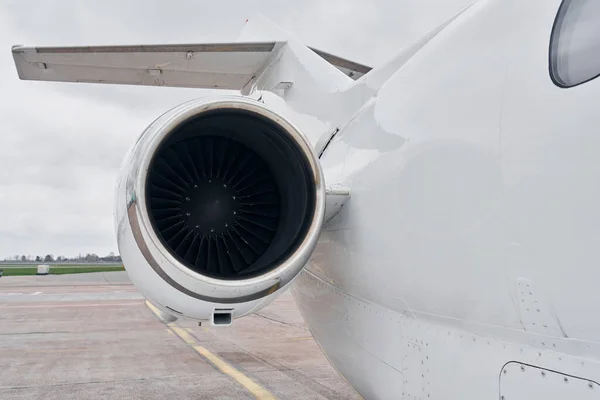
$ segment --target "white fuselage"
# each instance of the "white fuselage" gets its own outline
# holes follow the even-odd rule
[[[134,283],[168,317],[185,317],[225,325],[266,305],[290,285],[302,313],[329,360],[364,399],[600,399],[600,320],[597,316],[600,274],[600,179],[599,158],[600,38],[600,3],[596,0],[480,0],[463,9],[469,0],[448,0],[444,9],[453,11],[440,26],[418,30],[430,32],[381,67],[361,71],[361,66],[330,54],[328,60],[278,29],[246,28],[246,38],[256,42],[185,45],[58,47],[12,47],[13,55],[20,79],[240,90],[246,98],[191,101],[162,114],[137,141],[124,165],[116,201],[116,225],[121,254]],[[173,170],[152,168],[155,155],[170,146],[205,135],[222,140],[242,137],[244,146],[260,153],[271,170],[281,169],[267,190],[231,199],[283,192],[277,201],[247,200],[246,218],[226,208],[227,219],[215,235],[188,221],[203,207],[186,212],[184,206],[213,179],[213,164],[218,177],[225,158],[213,156],[212,138],[203,143],[209,157],[197,152],[189,163],[174,149]],[[282,218],[261,245],[244,239],[225,241],[235,223],[256,222],[251,211],[266,218]],[[206,123],[214,110],[239,122]],[[250,270],[275,246],[278,254],[271,254],[260,273]],[[355,81],[346,75],[353,68],[363,76]],[[254,253],[239,262],[244,249]],[[248,190],[265,179],[238,190]]]
[[[600,394],[600,321],[596,314],[600,300],[600,251],[598,245],[600,217],[600,147],[598,99],[600,79],[567,89],[556,86],[549,77],[549,42],[561,0],[493,0],[476,3],[404,64],[350,123],[338,132],[321,157],[326,182],[337,182],[349,188],[352,195],[338,216],[325,229],[310,263],[293,284],[293,292],[311,330],[332,363],[364,399],[462,399],[597,398]]]

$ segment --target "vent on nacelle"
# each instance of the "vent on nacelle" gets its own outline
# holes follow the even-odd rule
[[[225,279],[242,279],[262,274],[276,267],[278,261],[295,250],[303,238],[314,212],[314,186],[307,161],[297,146],[284,131],[271,121],[239,110],[205,114],[187,122],[169,134],[153,156],[147,176],[147,193],[148,208],[153,226],[166,249],[188,268],[207,276]]]

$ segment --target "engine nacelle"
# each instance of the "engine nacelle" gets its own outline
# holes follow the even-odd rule
[[[148,299],[163,311],[174,316],[210,321],[227,326],[232,320],[264,307],[286,288],[305,266],[317,243],[325,214],[325,187],[319,162],[308,140],[291,122],[261,103],[241,97],[226,97],[216,100],[196,100],[177,106],[154,121],[137,140],[124,162],[117,189],[115,218],[120,253],[131,280]]]

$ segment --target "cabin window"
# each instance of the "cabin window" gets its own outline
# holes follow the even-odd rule
[[[550,54],[550,74],[552,79],[558,86],[566,88],[576,86],[594,79],[600,75],[600,0],[564,0],[558,12],[551,37]]]

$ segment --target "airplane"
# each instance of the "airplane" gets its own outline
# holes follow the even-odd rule
[[[600,2],[592,0],[479,0],[455,12],[442,23],[380,67],[372,68],[307,46],[279,29],[251,23],[239,42],[172,45],[65,47],[12,47],[19,78],[26,80],[205,88],[225,90],[180,105],[158,117],[137,139],[124,161],[116,190],[115,225],[120,253],[131,280],[167,321],[183,317],[225,327],[271,302],[289,288],[317,342],[333,365],[363,399],[600,399],[600,267],[600,170],[597,165],[600,146],[598,101],[600,89]]]

